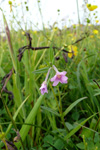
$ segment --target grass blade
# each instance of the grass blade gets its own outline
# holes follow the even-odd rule
[[[9,50],[10,54],[12,60],[13,66],[16,72],[17,72],[17,68],[15,60],[15,57],[13,49],[11,40],[10,31],[5,17],[3,13],[3,17],[5,28],[7,38],[10,51]]]
[[[33,108],[26,119],[25,123],[27,123],[32,124],[37,114],[37,112],[41,104],[43,99],[44,99],[44,95],[41,95],[38,99]],[[25,125],[23,125],[20,131],[20,135],[22,139],[22,141],[24,141],[29,131],[31,126]],[[16,144],[18,148],[19,147],[21,146],[21,145],[20,141],[19,143]]]
[[[14,122],[15,121],[17,116],[25,102],[27,101],[30,95],[28,96],[26,96],[28,97],[24,100],[15,113],[13,117]],[[7,129],[6,134],[7,135],[12,126],[12,124],[10,124]]]
[[[86,119],[86,120],[83,121],[75,128],[68,134],[67,133],[67,137],[66,135],[64,139],[66,140],[76,133],[81,127],[83,125],[90,119],[96,115],[98,113],[96,113],[94,114]]]
[[[80,102],[88,97],[84,97],[82,98],[81,98],[72,103],[63,113],[63,116],[66,116],[73,108],[74,107]]]

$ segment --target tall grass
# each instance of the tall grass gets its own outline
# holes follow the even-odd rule
[[[48,29],[44,27],[42,31],[24,31],[29,33],[32,39],[32,46],[34,47],[33,51],[30,46],[24,52],[21,61],[18,60],[18,50],[23,47],[29,44],[29,39],[25,36],[23,34],[23,30],[15,31],[13,27],[10,30],[6,20],[6,16],[2,16],[4,17],[4,21],[6,36],[6,42],[1,39],[0,48],[0,82],[1,80],[0,88],[1,90],[0,97],[0,149],[4,148],[7,150],[11,148],[14,149],[23,149],[25,150],[30,149],[51,150],[56,149],[58,150],[83,149],[87,150],[100,148],[100,138],[99,134],[100,128],[100,118],[99,114],[100,110],[99,101],[100,94],[99,79],[99,45],[100,47],[99,38],[99,30],[100,30],[99,26],[91,25],[91,28],[88,24],[85,26],[80,24],[79,26],[72,26],[72,28],[68,28],[64,27],[60,29],[54,25],[52,29]],[[40,87],[45,79],[47,73],[49,68],[53,66],[54,64],[60,72],[67,71],[68,83],[64,84],[59,83],[57,86],[53,87],[50,80],[53,76],[55,72],[51,69],[47,84],[48,92],[41,96]],[[70,50],[68,46],[72,45],[77,47],[77,55],[75,54],[71,57],[69,57]],[[36,50],[35,47],[48,47],[41,50]],[[98,30],[98,34],[93,33],[94,28]]]

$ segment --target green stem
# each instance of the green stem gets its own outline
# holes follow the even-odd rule
[[[67,128],[65,123],[63,114],[62,109],[62,105],[60,93],[59,86],[58,88],[59,99],[60,105],[60,112],[61,118],[63,125],[67,132],[69,131],[68,128]]]
[[[79,25],[80,23],[80,21],[79,10],[78,0],[76,0],[77,8],[78,20]]]
[[[56,100],[56,104],[58,108],[59,113],[61,114],[58,102],[54,91],[52,87],[51,83],[49,83],[51,89],[53,93],[55,100]]]
[[[52,91],[55,98],[58,109],[59,112],[61,117],[61,122],[62,120],[63,125],[67,132],[68,132],[68,130],[65,124],[64,118],[62,110],[62,106],[60,94],[59,89],[58,90],[59,98],[60,102],[60,106],[59,108],[59,103],[58,102],[54,91],[52,87],[51,83],[49,83]]]

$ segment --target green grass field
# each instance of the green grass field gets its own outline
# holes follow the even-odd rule
[[[100,150],[100,115],[99,117],[100,110],[100,67],[100,26],[91,24],[83,25],[72,25],[70,28],[64,27],[60,30],[55,24],[51,29],[43,27],[45,29],[38,31],[34,31],[31,29],[27,31],[20,30],[15,31],[13,27],[9,30],[9,26],[7,25],[6,16],[3,16],[5,28],[6,38],[0,37],[0,150],[48,150]],[[55,81],[57,85],[53,87],[53,82],[50,81],[53,76],[57,73],[57,69],[60,73],[66,70],[67,74],[63,76],[57,74]],[[47,87],[47,92],[41,93],[40,88],[42,85]],[[67,82],[65,81],[66,77],[68,78]],[[44,81],[47,84],[43,85]],[[64,81],[61,83],[60,79]]]

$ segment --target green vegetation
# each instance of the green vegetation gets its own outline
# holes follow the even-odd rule
[[[16,31],[12,27],[10,31],[5,16],[3,16],[4,20],[5,29],[6,35],[6,40],[1,37],[0,48],[0,149],[25,150],[91,150],[95,150],[100,149],[100,104],[99,100],[100,98],[100,76],[99,78],[100,70],[100,26],[94,25],[84,25],[80,24],[78,25],[74,25],[70,28],[64,27],[60,30],[55,23],[52,29],[46,28],[40,31],[35,31],[31,30],[27,31],[20,30]],[[50,70],[50,74],[47,83],[48,93],[41,95],[40,87],[44,80],[50,67],[52,68],[54,64],[60,72],[67,71],[68,83],[64,84],[59,83],[57,86],[52,86],[50,80],[55,74],[54,70]]]

